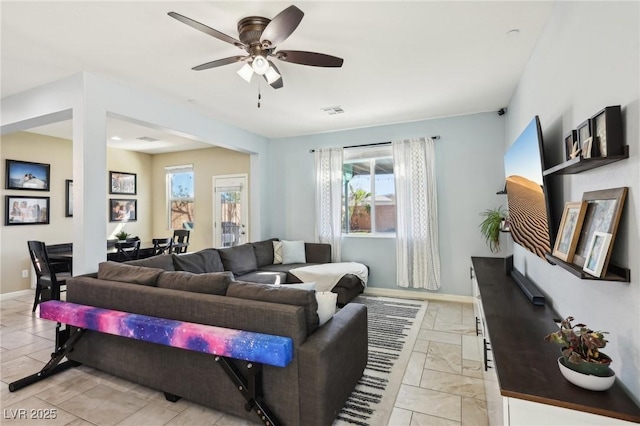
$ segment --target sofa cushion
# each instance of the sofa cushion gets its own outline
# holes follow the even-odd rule
[[[284,286],[273,286],[235,281],[229,284],[227,291],[226,296],[244,299],[299,306],[304,308],[308,336],[312,333],[319,327],[319,320],[317,312],[318,306],[314,291],[303,290],[287,288]]]
[[[185,271],[193,273],[223,272],[224,268],[217,250],[210,248],[191,253],[181,254],[173,254],[172,256],[175,270],[180,271]]]
[[[218,250],[225,271],[232,271],[234,275],[238,276],[257,270],[257,261],[253,246],[250,244],[244,244],[236,246]]]
[[[286,272],[274,271],[257,270],[236,277],[237,280],[242,281],[265,284],[274,284],[278,282],[282,283],[286,282],[287,274]]]
[[[282,264],[302,263],[306,263],[305,246],[304,241],[282,241],[282,249],[283,255]]]
[[[108,261],[99,263],[98,276],[97,274],[98,279],[130,283],[151,286],[156,286],[157,280],[160,275],[164,270],[157,268],[150,268],[146,267],[129,265],[116,262]]]
[[[124,263],[129,265],[149,267],[152,268],[159,268],[168,271],[175,271],[175,269],[172,256],[169,254],[163,254],[142,259],[125,262]]]
[[[156,285],[160,288],[167,288],[177,290],[208,294],[225,295],[229,284],[234,278],[232,272],[219,272],[195,274],[184,271],[174,271],[170,272],[163,272],[159,277]]]
[[[273,238],[268,240],[257,242],[252,243],[254,250],[255,255],[258,269],[263,266],[269,265],[274,263],[274,254],[273,241],[277,241],[277,239]]]
[[[274,264],[282,264],[282,252],[283,242],[281,241],[273,241],[274,258],[273,263]]]

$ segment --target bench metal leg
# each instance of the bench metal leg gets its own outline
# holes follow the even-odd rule
[[[86,330],[81,330],[72,337],[69,337],[71,330],[67,327],[62,330],[59,322],[56,328],[56,351],[52,353],[51,358],[41,371],[37,373],[18,380],[9,384],[9,391],[14,392],[25,387],[68,369],[79,365],[79,363],[69,360],[60,364],[60,362],[73,348],[75,344],[84,334]]]
[[[248,362],[247,367],[248,368],[247,377],[242,374],[229,358],[220,356],[216,356],[215,361],[219,363],[229,378],[230,378],[247,402],[244,407],[248,411],[254,410],[265,426],[280,426],[281,424],[262,399],[262,364],[256,363]]]

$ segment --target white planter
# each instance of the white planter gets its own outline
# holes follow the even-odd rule
[[[615,373],[611,370],[611,376],[603,377],[580,373],[573,370],[565,366],[563,357],[559,357],[558,362],[559,368],[562,374],[567,380],[575,385],[589,390],[598,391],[603,391],[609,389],[615,381]]]

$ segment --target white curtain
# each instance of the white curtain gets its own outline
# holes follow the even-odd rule
[[[440,289],[440,261],[438,245],[438,229],[434,149],[434,139],[422,138],[392,141],[396,195],[396,231],[397,285],[403,287],[424,288],[430,290]]]
[[[315,149],[316,191],[316,241],[320,243],[327,243],[332,245],[332,262],[340,262],[341,256],[341,219],[342,197],[342,186],[343,152],[342,148]]]

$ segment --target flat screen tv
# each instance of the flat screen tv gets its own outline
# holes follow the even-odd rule
[[[545,260],[545,254],[550,252],[549,204],[543,177],[544,157],[542,133],[538,116],[535,116],[510,147],[505,155],[504,160],[509,217],[511,228],[511,234],[514,242]]]

